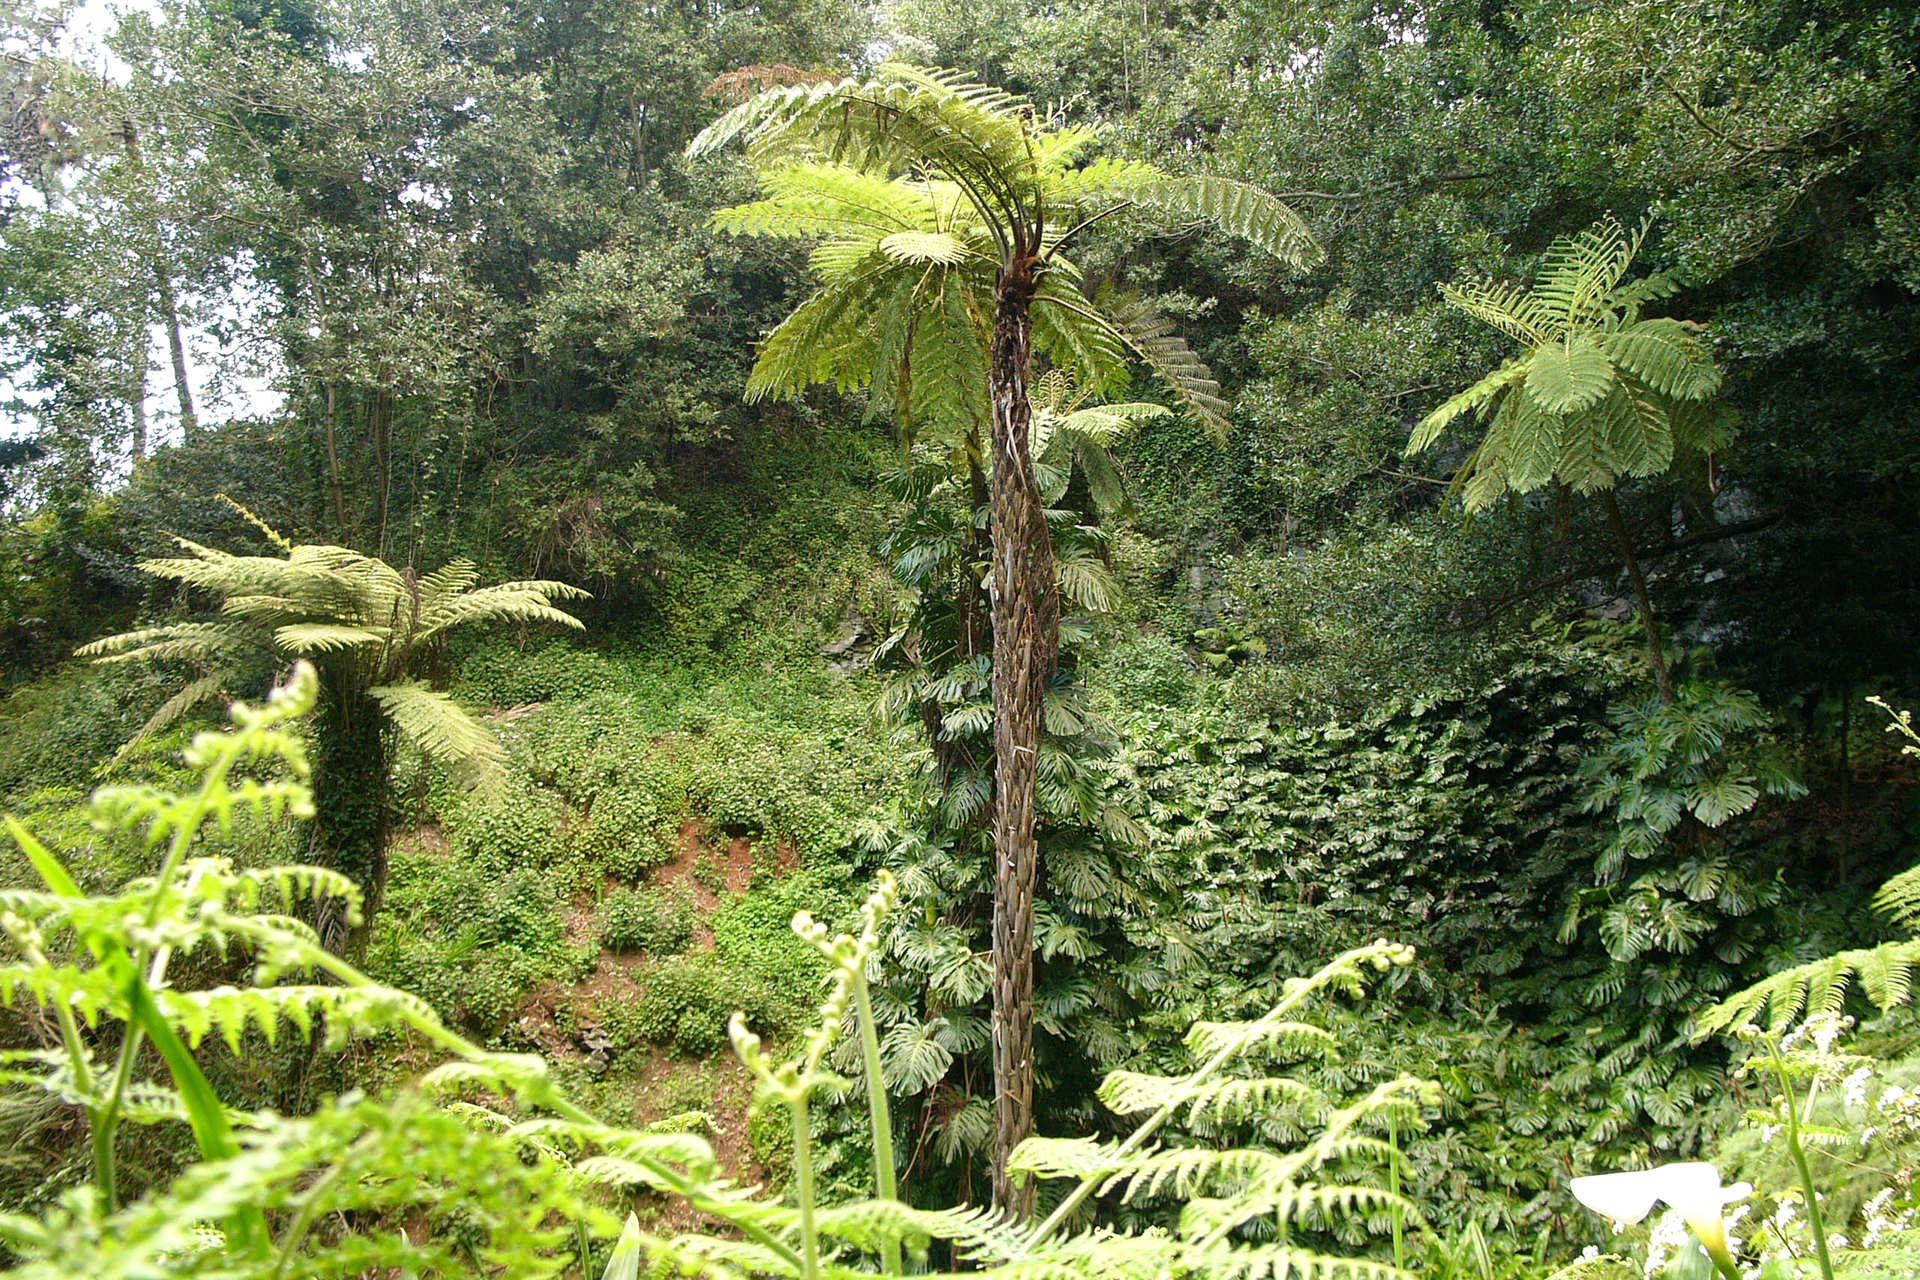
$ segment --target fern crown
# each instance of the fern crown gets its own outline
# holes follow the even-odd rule
[[[1036,346],[1090,392],[1113,396],[1125,388],[1129,359],[1151,367],[1195,418],[1218,434],[1226,429],[1225,401],[1207,369],[1158,313],[1134,298],[1088,296],[1065,248],[1084,227],[1119,217],[1153,230],[1211,222],[1301,269],[1321,256],[1304,223],[1286,206],[1258,188],[1223,178],[1177,178],[1141,161],[1085,158],[1100,136],[1098,130],[1035,124],[1031,107],[1011,95],[940,72],[887,63],[871,81],[837,80],[767,90],[728,112],[695,139],[689,153],[698,157],[742,140],[761,179],[764,199],[716,213],[714,225],[737,234],[817,240],[812,259],[821,287],[765,339],[749,382],[747,398],[793,397],[815,383],[878,391],[909,438],[924,421],[984,421],[985,346],[999,276],[1024,257],[1043,267],[1032,309]]]
[[[563,582],[531,580],[481,587],[475,565],[459,559],[425,576],[394,568],[381,560],[333,545],[287,545],[285,557],[235,555],[178,538],[187,556],[143,561],[144,572],[222,595],[219,621],[178,623],[131,631],[99,640],[77,651],[100,661],[179,660],[201,663],[208,670],[163,706],[133,740],[139,742],[201,703],[219,695],[236,660],[263,648],[276,659],[310,658],[330,680],[373,698],[391,724],[441,763],[489,774],[505,758],[491,732],[445,694],[412,677],[418,660],[454,626],[509,620],[550,622],[581,629],[579,620],[555,606],[554,601],[586,598],[587,592]]]
[[[1530,290],[1492,283],[1439,286],[1448,303],[1521,343],[1525,350],[1427,415],[1411,436],[1409,454],[1431,447],[1451,423],[1471,413],[1488,428],[1454,481],[1470,511],[1486,507],[1508,491],[1524,493],[1557,481],[1583,494],[1611,488],[1620,477],[1649,477],[1667,471],[1678,454],[1709,454],[1726,447],[1733,437],[1732,415],[1712,402],[1723,382],[1720,371],[1690,325],[1672,318],[1642,318],[1644,304],[1677,293],[1678,285],[1663,272],[1628,281],[1627,273],[1650,227],[1647,222],[1630,232],[1611,217],[1577,236],[1554,241]]]

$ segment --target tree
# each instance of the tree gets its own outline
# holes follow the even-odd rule
[[[1216,178],[1175,178],[1141,161],[1083,160],[1099,133],[1037,121],[1032,106],[1000,91],[891,63],[869,81],[835,80],[770,88],[730,110],[692,142],[696,157],[742,139],[773,198],[761,205],[758,228],[822,236],[813,258],[823,282],[763,343],[748,394],[795,393],[810,383],[879,384],[911,404],[918,326],[938,300],[953,354],[954,395],[965,395],[969,366],[984,369],[990,502],[995,893],[993,1019],[995,1094],[994,1201],[1017,1217],[1028,1216],[1032,1192],[1009,1181],[1006,1157],[1032,1130],[1033,898],[1038,856],[1034,830],[1043,705],[1058,653],[1059,595],[1047,518],[1030,446],[1030,383],[1036,334],[1081,385],[1102,393],[1122,379],[1129,351],[1154,370],[1197,417],[1223,432],[1225,403],[1204,367],[1151,309],[1087,297],[1064,250],[1084,229],[1119,217],[1212,221],[1293,264],[1304,265],[1317,251],[1303,223],[1279,201],[1250,186]],[[783,186],[798,173],[805,186]]]
[[[108,636],[78,651],[103,661],[195,659],[206,671],[162,706],[135,741],[218,695],[246,656],[264,651],[278,662],[305,657],[320,671],[321,695],[316,721],[315,838],[326,864],[354,879],[365,895],[367,922],[376,912],[386,879],[388,730],[397,730],[431,758],[481,784],[505,759],[492,733],[449,697],[418,677],[448,631],[459,626],[508,620],[552,622],[579,629],[580,621],[553,606],[555,600],[584,598],[587,592],[557,581],[520,581],[479,588],[476,567],[461,559],[423,576],[335,545],[293,545],[262,525],[286,557],[238,556],[180,539],[189,556],[142,561],[145,572],[222,595],[220,621],[175,623]],[[339,915],[322,913],[323,939],[338,952],[364,946],[366,923],[349,936]]]
[[[1683,456],[1705,457],[1725,448],[1733,438],[1732,416],[1712,401],[1722,383],[1719,369],[1686,321],[1640,316],[1643,305],[1679,291],[1672,279],[1660,272],[1629,282],[1626,274],[1647,233],[1648,223],[1631,233],[1609,218],[1587,231],[1552,243],[1531,291],[1492,283],[1439,286],[1451,304],[1526,345],[1526,350],[1424,417],[1407,446],[1410,454],[1431,447],[1451,422],[1473,412],[1488,428],[1453,480],[1469,512],[1485,508],[1507,492],[1527,493],[1550,484],[1601,497],[1646,630],[1649,663],[1664,704],[1675,701],[1657,623],[1637,554],[1613,493],[1621,478],[1663,475]]]

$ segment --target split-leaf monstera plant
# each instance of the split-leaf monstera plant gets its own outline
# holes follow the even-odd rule
[[[490,780],[505,757],[491,732],[450,697],[419,678],[425,662],[454,627],[509,620],[550,622],[578,629],[583,625],[553,602],[586,597],[582,589],[556,581],[518,581],[480,588],[477,568],[461,559],[424,576],[339,546],[294,544],[261,525],[285,556],[238,556],[180,539],[188,556],[142,561],[144,572],[220,595],[218,620],[174,623],[109,636],[78,651],[101,661],[182,660],[197,663],[204,672],[168,701],[142,731],[143,737],[202,703],[222,695],[235,672],[263,652],[277,664],[304,657],[316,666],[320,679],[314,774],[315,844],[322,861],[360,885],[370,921],[386,882],[388,730],[397,730],[435,760],[478,784]],[[364,941],[365,923],[350,933],[342,912],[323,909],[323,933],[334,948],[357,949]]]

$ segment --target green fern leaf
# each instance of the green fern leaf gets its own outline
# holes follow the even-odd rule
[[[1920,940],[1882,944],[1876,948],[1847,951],[1777,973],[1702,1012],[1696,1018],[1697,1035],[1703,1036],[1729,1031],[1765,1016],[1768,1030],[1781,1032],[1806,1015],[1840,1012],[1852,979],[1857,976],[1863,993],[1884,1011],[1905,1003],[1911,995],[1911,968],[1920,961]]]

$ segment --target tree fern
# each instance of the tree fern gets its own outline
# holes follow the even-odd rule
[[[222,620],[141,629],[96,641],[79,652],[102,661],[194,662],[202,673],[158,711],[139,736],[143,737],[229,685],[233,669],[248,656],[313,659],[323,678],[318,796],[320,837],[339,867],[368,889],[370,907],[377,906],[385,874],[386,807],[360,803],[360,794],[388,784],[382,729],[391,726],[469,783],[496,779],[503,755],[492,734],[444,694],[411,679],[451,628],[508,621],[582,625],[554,602],[585,598],[582,590],[558,581],[527,580],[480,587],[476,567],[460,559],[422,576],[336,545],[294,545],[273,534],[286,556],[238,556],[179,539],[188,556],[142,561],[147,573],[220,594]],[[327,921],[335,945],[351,942],[338,916]]]
[[[1098,131],[1037,125],[1030,104],[949,73],[888,63],[870,80],[842,79],[768,89],[724,114],[690,144],[695,157],[738,141],[763,176],[811,165],[815,181],[832,165],[850,172],[829,199],[852,201],[878,178],[923,196],[916,224],[876,237],[870,210],[854,213],[844,230],[826,232],[813,260],[822,285],[762,346],[747,395],[792,394],[812,383],[887,387],[906,444],[928,425],[920,407],[942,403],[916,394],[916,339],[933,297],[963,306],[985,352],[985,421],[951,394],[943,406],[971,474],[990,483],[994,587],[987,597],[998,646],[1018,645],[1018,662],[1003,660],[993,673],[998,749],[992,757],[997,910],[996,1121],[995,1199],[1022,1213],[1027,1197],[1006,1176],[1009,1151],[1031,1129],[1031,943],[1038,854],[1032,823],[1039,803],[1079,803],[1081,787],[1046,769],[1043,690],[1059,659],[1058,594],[1064,585],[1090,602],[1106,598],[1103,575],[1082,564],[1057,575],[1051,523],[1034,475],[1027,408],[1036,313],[1049,313],[1046,350],[1087,386],[1113,387],[1118,363],[1105,358],[1116,342],[1153,368],[1204,422],[1225,426],[1218,385],[1168,327],[1139,309],[1119,323],[1068,286],[1079,273],[1064,253],[1080,230],[1120,213],[1170,221],[1210,219],[1299,264],[1313,251],[1303,226],[1271,197],[1239,184],[1153,175],[1146,166],[1112,166],[1075,176]],[[765,206],[721,219],[742,229],[796,227]],[[914,295],[902,295],[899,276],[919,272]],[[963,626],[964,648],[979,650],[978,628]],[[902,208],[893,191],[874,205]]]
[[[1817,1015],[1839,1013],[1855,983],[1866,998],[1883,1011],[1905,1004],[1911,999],[1913,967],[1920,962],[1920,936],[1871,948],[1845,951],[1777,973],[1697,1015],[1696,1021],[1700,1036],[1735,1031],[1765,1016],[1768,1031],[1782,1033],[1797,1020]],[[1888,879],[1874,897],[1873,906],[1911,935],[1920,935],[1920,865]],[[1909,712],[1895,712],[1879,699],[1871,699],[1893,718],[1888,730],[1909,739],[1902,751],[1920,756],[1920,735],[1913,729]]]
[[[1722,376],[1691,327],[1673,319],[1639,317],[1641,303],[1674,291],[1671,282],[1657,275],[1629,285],[1622,282],[1648,230],[1645,224],[1632,233],[1610,219],[1580,234],[1553,242],[1529,291],[1494,283],[1439,286],[1451,304],[1522,343],[1528,349],[1462,393],[1451,397],[1421,421],[1409,444],[1410,453],[1429,448],[1453,421],[1475,411],[1489,422],[1484,442],[1462,472],[1469,510],[1485,506],[1507,491],[1526,493],[1556,480],[1583,494],[1612,488],[1619,478],[1657,475],[1669,469],[1678,444],[1701,454],[1725,446],[1729,432],[1724,420],[1684,433],[1674,429],[1684,407],[1708,401],[1719,391]]]

